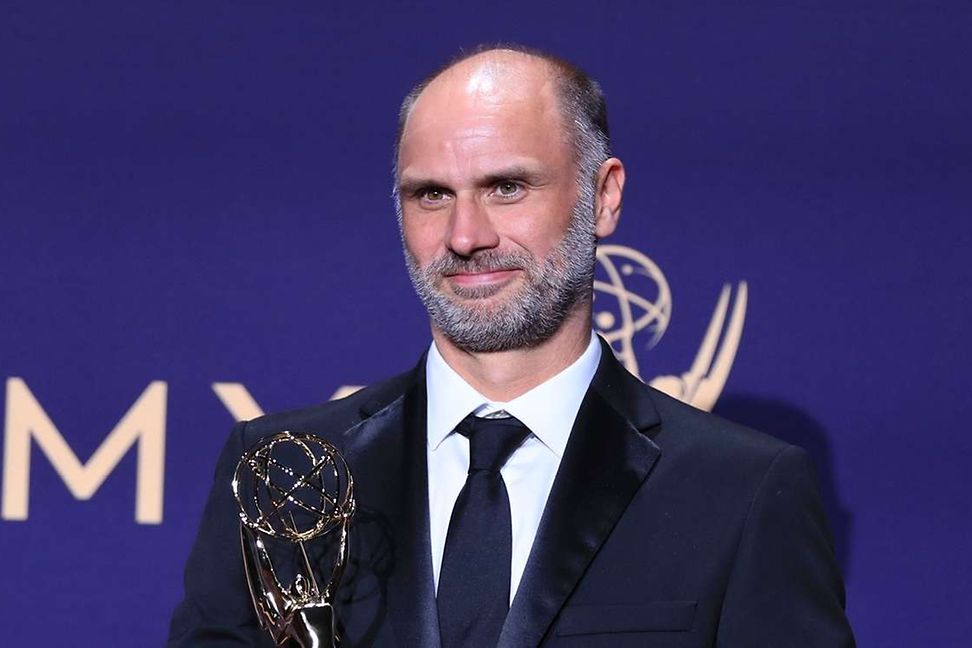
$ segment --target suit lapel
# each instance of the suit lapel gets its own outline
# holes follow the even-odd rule
[[[387,609],[400,644],[404,646],[436,646],[440,645],[431,561],[427,477],[426,396],[423,357],[405,394],[390,404],[368,403],[361,410],[367,419],[351,431],[353,441],[349,444],[348,459],[355,476],[355,490],[360,506],[358,515],[363,525],[373,521],[389,537],[390,555],[386,584]]]
[[[660,422],[657,413],[642,384],[624,370],[615,359],[609,346],[602,341],[602,357],[597,371],[579,411],[546,506],[526,568],[499,641],[499,647],[509,648],[538,645],[601,546],[648,475],[660,453],[659,447],[642,432]]]

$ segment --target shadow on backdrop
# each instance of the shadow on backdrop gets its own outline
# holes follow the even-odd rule
[[[846,582],[849,578],[849,552],[851,548],[852,515],[843,505],[835,484],[831,446],[827,432],[819,422],[801,410],[785,402],[747,395],[725,394],[714,407],[713,412],[721,417],[772,435],[786,442],[802,447],[810,455],[816,469],[821,498],[834,537],[835,553]]]

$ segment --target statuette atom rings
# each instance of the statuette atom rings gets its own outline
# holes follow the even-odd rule
[[[306,542],[347,523],[354,514],[353,482],[346,461],[334,446],[316,436],[285,431],[265,438],[243,456],[237,466],[232,485],[239,506],[241,523],[250,529],[272,537],[292,542]]]

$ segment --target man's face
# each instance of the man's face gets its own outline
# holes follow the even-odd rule
[[[419,97],[405,125],[398,159],[402,233],[409,274],[435,326],[460,348],[474,352],[497,351],[534,346],[552,336],[582,297],[590,294],[594,260],[593,205],[579,201],[573,152],[565,133],[556,100],[554,82],[539,64],[489,66],[471,60],[437,78]]]

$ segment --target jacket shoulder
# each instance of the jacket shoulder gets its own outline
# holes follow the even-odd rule
[[[653,441],[668,460],[678,457],[704,461],[707,457],[728,467],[733,463],[764,466],[784,450],[795,447],[771,436],[748,428],[691,406],[648,385],[631,373],[617,360],[610,345],[602,339],[602,360],[592,386],[612,406]]]
[[[676,452],[687,452],[693,454],[710,454],[730,461],[753,460],[759,462],[770,461],[785,450],[796,447],[770,435],[727,420],[717,415],[696,408],[646,385],[646,389],[659,414],[662,424],[653,438],[661,447]]]
[[[361,389],[345,397],[304,408],[271,413],[240,424],[244,447],[250,447],[262,438],[285,431],[296,433],[312,433],[331,441],[369,416],[389,405],[403,395],[424,366],[421,362],[418,367]]]

